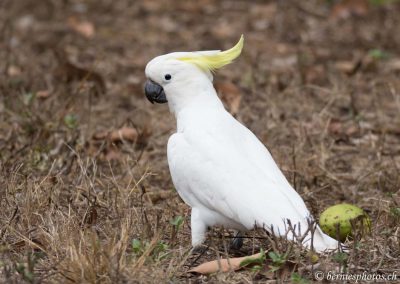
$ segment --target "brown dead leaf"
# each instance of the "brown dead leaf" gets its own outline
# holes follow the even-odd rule
[[[38,249],[44,251],[46,251],[42,248],[46,247],[47,243],[46,238],[40,235],[37,236],[28,238],[29,237],[22,236],[22,239],[16,242],[10,244],[10,247],[15,251],[21,251],[29,249]]]
[[[351,122],[343,122],[338,119],[334,118],[329,123],[328,127],[328,131],[331,135],[342,136],[352,136],[358,133],[359,132],[359,128],[358,126]]]
[[[321,81],[326,78],[325,77],[326,72],[324,66],[322,65],[312,65],[314,66],[309,66],[305,68],[304,69],[304,74],[302,74],[303,76],[304,81],[308,84],[320,84]]]
[[[332,7],[330,18],[333,19],[343,19],[348,18],[353,15],[360,16],[364,16],[368,13],[369,7],[369,5],[368,0],[342,0],[344,1],[340,1]]]
[[[74,17],[70,17],[69,19],[68,17],[68,26],[76,32],[87,38],[91,38],[94,36],[95,32],[95,28],[92,22],[86,21],[85,20],[81,21]]]
[[[249,258],[258,258],[261,256],[261,252],[253,255],[249,256],[234,258],[216,260],[204,263],[188,271],[188,273],[209,274],[215,273],[219,271],[223,272],[234,271],[238,270],[244,267],[239,265],[246,259]]]
[[[391,59],[388,63],[387,61],[386,65],[390,71],[400,71],[400,59],[398,58],[393,58],[395,59]]]
[[[106,152],[104,156],[104,158],[108,161],[116,160],[120,160],[121,158],[121,154],[120,150],[114,147],[110,147]]]
[[[163,11],[164,7],[162,2],[158,1],[143,1],[138,3],[141,3],[139,4],[144,11],[149,13],[153,13],[161,11]]]
[[[211,32],[215,37],[220,38],[226,38],[235,36],[237,32],[231,22],[227,21],[219,21],[213,28],[211,31]]]
[[[125,126],[121,128],[116,130],[110,131],[102,131],[94,133],[92,137],[95,140],[108,140],[111,142],[117,142],[125,140],[127,141],[134,142],[138,137],[138,133],[136,129],[131,127],[129,127]]]
[[[48,90],[41,90],[37,92],[36,93],[36,97],[41,99],[45,99],[49,97],[50,95],[50,91]]]
[[[334,65],[336,69],[346,74],[350,74],[354,73],[355,68],[357,64],[357,62],[349,61],[336,61]]]
[[[112,131],[109,135],[110,139],[112,142],[116,142],[126,140],[132,142],[133,142],[137,139],[138,135],[138,134],[137,130],[131,127],[125,127],[125,126],[117,130]]]
[[[145,194],[149,200],[152,204],[156,204],[160,202],[161,201],[172,198],[172,197],[176,196],[175,192],[171,191],[164,191],[158,190],[160,191],[148,192]]]
[[[19,67],[14,65],[9,65],[11,66],[8,66],[7,70],[7,74],[11,77],[19,76],[22,72],[20,67],[19,69]]]
[[[242,97],[240,89],[235,85],[228,81],[224,81],[226,82],[216,82],[215,87],[222,100],[228,108],[231,114],[233,114],[233,115],[238,113],[241,101],[241,97]]]
[[[334,65],[336,69],[350,76],[354,75],[355,74],[360,70],[370,72],[375,72],[378,67],[378,63],[379,61],[375,59],[371,56],[367,54],[367,55],[364,56],[351,61],[337,61]]]
[[[334,119],[332,119],[329,123],[328,128],[328,132],[335,135],[343,133],[343,123],[338,120]]]
[[[258,17],[266,19],[271,19],[276,15],[278,6],[276,3],[261,3],[259,4],[250,5],[249,7],[249,13],[255,17]]]
[[[85,214],[83,223],[86,224],[90,225],[94,225],[97,221],[98,214],[95,206],[91,205],[87,213]]]
[[[359,132],[359,128],[357,126],[353,125],[349,126],[345,131],[345,133],[347,136],[351,136],[358,133]]]
[[[138,137],[136,141],[137,146],[144,145],[146,145],[153,131],[153,127],[152,122],[153,121],[151,113],[147,110],[143,109],[136,109],[130,116],[131,121],[138,133]]]
[[[109,132],[105,131],[99,131],[101,132],[97,132],[93,134],[92,138],[95,140],[106,140],[109,134]]]
[[[76,80],[80,81],[82,83],[89,81],[94,83],[94,87],[97,94],[104,94],[106,91],[106,85],[104,80],[101,74],[78,63],[71,60],[65,50],[61,49],[55,49],[54,51],[58,61],[59,61],[59,65],[55,72],[55,76],[68,82]]]

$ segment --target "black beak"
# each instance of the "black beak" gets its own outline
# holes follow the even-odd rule
[[[145,85],[145,93],[148,100],[152,103],[156,102],[157,103],[164,103],[168,102],[164,91],[162,87],[156,83],[150,80],[148,80]]]

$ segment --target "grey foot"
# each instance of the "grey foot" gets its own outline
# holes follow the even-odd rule
[[[243,245],[243,239],[241,234],[239,231],[239,234],[238,232],[231,243],[230,248],[234,250],[240,250]]]
[[[193,247],[191,251],[192,254],[198,254],[202,255],[203,254],[207,251],[209,247],[205,245],[198,245],[194,247]]]

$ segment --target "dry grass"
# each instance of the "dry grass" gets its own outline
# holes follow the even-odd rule
[[[318,1],[252,2],[199,0],[194,2],[132,1],[8,1],[0,2],[0,228],[0,282],[65,283],[199,282],[242,283],[279,280],[313,281],[315,269],[326,271],[346,268],[350,272],[400,273],[398,269],[400,256],[400,85],[398,78],[400,57],[399,3],[371,5],[368,14],[329,20],[330,3]],[[169,135],[174,132],[175,122],[165,106],[153,106],[146,102],[142,91],[144,65],[152,57],[169,51],[226,48],[236,41],[241,32],[246,36],[245,52],[237,62],[217,74],[217,80],[233,82],[244,96],[236,117],[248,126],[268,147],[288,178],[317,217],[327,206],[342,202],[353,203],[365,209],[373,220],[372,234],[364,239],[346,242],[352,248],[346,260],[339,254],[321,256],[317,259],[300,248],[279,240],[271,239],[262,232],[249,232],[241,252],[229,252],[230,233],[217,228],[210,232],[205,254],[190,254],[189,209],[177,196],[169,176],[166,160],[166,143]],[[280,265],[268,259],[264,268],[208,276],[189,275],[185,272],[194,265],[221,256],[245,255],[261,249],[275,252],[280,258],[287,253]],[[133,143],[125,140],[94,139],[94,134],[118,129],[123,126],[135,128],[139,134]],[[84,20],[93,24],[96,30],[91,37],[86,37],[73,30],[72,24]],[[171,224],[182,216],[182,226]],[[276,272],[270,272],[270,265],[278,267]]]

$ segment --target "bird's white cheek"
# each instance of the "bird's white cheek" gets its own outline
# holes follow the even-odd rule
[[[171,113],[175,113],[177,102],[177,97],[176,93],[178,92],[174,92],[174,88],[168,85],[167,84],[164,88],[164,92],[165,92],[168,103],[169,110]]]

